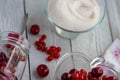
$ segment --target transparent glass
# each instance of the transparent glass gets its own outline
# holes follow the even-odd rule
[[[62,74],[66,72],[68,72],[72,69],[77,69],[78,70],[83,69],[88,72],[91,71],[92,68],[97,67],[101,67],[102,68],[104,72],[102,72],[106,75],[111,76],[115,76],[117,79],[117,72],[113,69],[110,67],[101,65],[102,61],[101,64],[99,59],[99,62],[97,61],[98,59],[92,60],[88,57],[82,53],[80,52],[74,52],[72,53],[67,53],[58,61],[55,71],[54,75],[54,79],[52,80],[62,80],[61,77]],[[94,63],[94,65],[95,66],[91,65],[91,61],[93,65]],[[96,64],[98,65],[95,65]]]
[[[0,80],[21,80],[22,76],[24,72],[25,67],[27,58],[30,45],[29,44],[28,40],[26,38],[19,34],[14,32],[2,32],[4,33],[0,33]]]
[[[98,4],[100,7],[100,17],[97,23],[92,27],[86,30],[82,31],[71,31],[62,27],[55,23],[54,22],[50,16],[49,17],[48,8],[48,1],[50,0],[42,0],[43,7],[45,14],[47,17],[51,24],[53,24],[53,26],[54,26],[57,33],[58,34],[62,37],[67,38],[74,38],[80,33],[87,32],[91,30],[97,26],[103,21],[105,14],[105,5],[104,0],[96,0]],[[62,5],[61,4],[61,6],[62,6]]]

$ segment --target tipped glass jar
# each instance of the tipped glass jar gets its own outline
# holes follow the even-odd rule
[[[2,32],[4,33],[0,33],[0,80],[21,80],[22,76],[24,72],[25,67],[28,54],[30,44],[29,46],[29,44],[28,40],[26,38],[19,34],[14,32]]]

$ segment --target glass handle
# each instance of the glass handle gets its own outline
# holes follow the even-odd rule
[[[90,63],[90,67],[92,68],[96,66],[105,62],[105,61],[104,57],[97,57],[93,59]]]

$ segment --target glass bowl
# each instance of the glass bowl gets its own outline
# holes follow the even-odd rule
[[[117,74],[115,70],[107,66],[99,65],[94,66],[94,67],[90,65],[90,64],[92,60],[88,57],[82,53],[80,52],[75,52],[73,53],[67,53],[58,61],[55,71],[54,75],[54,79],[52,80],[62,80],[61,77],[64,73],[70,73],[71,68],[72,69],[75,69],[79,71],[83,69],[88,73],[94,68],[97,67],[101,67],[103,70],[103,74],[109,76],[115,76],[117,80]],[[70,75],[69,76],[70,78]]]
[[[58,34],[62,37],[67,38],[74,38],[80,33],[87,32],[91,30],[95,27],[99,25],[103,20],[105,15],[105,5],[104,0],[96,0],[98,4],[100,7],[100,16],[98,21],[93,27],[92,25],[89,29],[78,31],[80,30],[75,31],[63,28],[63,27],[55,23],[51,17],[50,16],[48,12],[48,4],[49,0],[42,0],[42,3],[45,14],[47,18],[50,22],[51,23],[51,25],[52,23],[55,28],[55,30],[57,33]]]

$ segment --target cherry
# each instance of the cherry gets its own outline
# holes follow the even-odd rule
[[[69,80],[69,73],[66,73],[66,72],[62,74],[61,79],[62,80]]]
[[[35,24],[31,26],[30,31],[31,34],[36,35],[40,32],[40,29],[38,25]]]
[[[72,69],[68,72],[71,74],[76,73],[77,70],[76,69]]]
[[[39,77],[43,78],[47,76],[49,74],[49,70],[47,66],[44,64],[42,64],[38,66],[36,70],[37,70],[37,75],[38,73]]]
[[[97,77],[98,78],[102,76],[103,74],[103,69],[100,67],[96,67],[92,69],[91,73],[93,77]]]
[[[48,56],[47,59],[48,61],[52,61],[53,60],[53,56]]]

